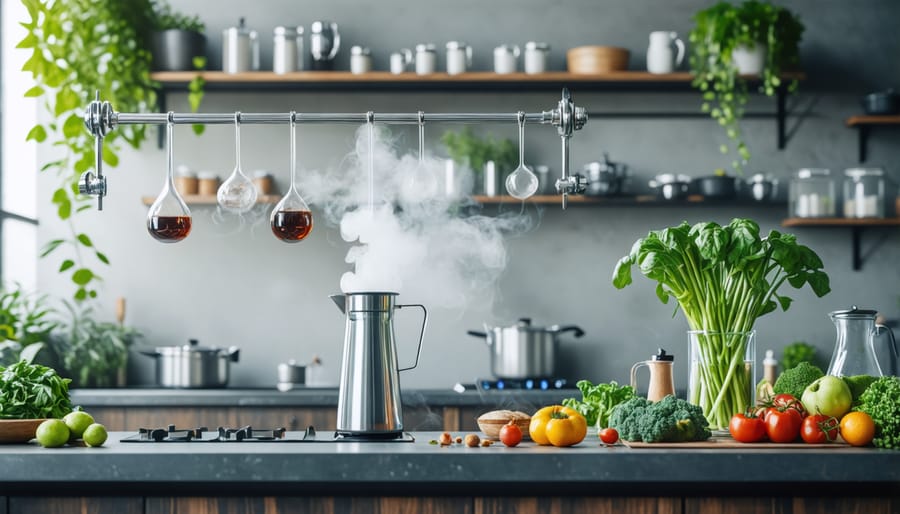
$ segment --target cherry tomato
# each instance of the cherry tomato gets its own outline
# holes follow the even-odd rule
[[[801,436],[804,442],[812,444],[820,444],[835,441],[837,437],[839,429],[839,424],[836,418],[819,414],[807,416],[803,419],[801,427]]]
[[[504,425],[499,432],[499,439],[506,447],[515,447],[520,443],[523,437],[522,431],[515,422],[514,420],[510,420],[508,424]]]
[[[771,441],[777,443],[786,443],[795,441],[799,437],[802,420],[802,417],[799,411],[792,407],[788,407],[783,410],[775,408],[770,409],[767,414],[765,420],[766,433]]]
[[[792,408],[798,411],[801,415],[801,417],[805,417],[807,413],[802,404],[797,398],[792,395],[782,393],[784,394],[779,394],[774,397],[771,402],[773,407],[781,409],[788,408]]]
[[[743,443],[751,443],[760,441],[766,437],[766,426],[763,418],[754,416],[748,416],[741,413],[737,413],[731,419],[729,425],[729,431],[732,437],[736,440]]]
[[[612,428],[604,428],[599,431],[599,437],[601,441],[605,444],[610,445],[614,444],[618,441],[619,435],[616,429]]]

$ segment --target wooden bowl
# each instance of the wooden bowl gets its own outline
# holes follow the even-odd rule
[[[0,443],[8,444],[9,443],[26,443],[35,437],[36,428],[46,419],[13,419],[11,420],[0,420]]]
[[[608,46],[584,46],[568,49],[567,54],[567,65],[569,72],[577,74],[599,74],[626,70],[630,53],[628,49]]]
[[[524,439],[528,439],[529,435],[530,415],[520,411],[498,410],[486,413],[480,416],[476,420],[480,430],[484,433],[487,439],[494,440],[499,440],[499,433],[501,428],[511,420],[515,420],[516,425],[520,428]]]

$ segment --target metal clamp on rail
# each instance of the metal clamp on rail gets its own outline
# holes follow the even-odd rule
[[[98,209],[102,211],[102,199],[107,193],[106,177],[102,173],[102,146],[104,137],[119,125],[134,124],[231,124],[235,122],[235,115],[240,115],[240,124],[315,123],[354,123],[417,124],[421,127],[427,122],[469,123],[502,122],[550,124],[557,127],[562,144],[562,164],[561,175],[555,184],[558,192],[562,194],[562,208],[567,208],[567,195],[584,193],[587,185],[586,177],[569,174],[569,140],[575,131],[579,130],[586,124],[588,116],[584,108],[575,106],[568,89],[563,89],[562,98],[555,109],[538,113],[438,113],[430,114],[420,111],[412,113],[377,113],[370,111],[363,113],[301,113],[293,111],[282,113],[116,113],[108,101],[99,101],[99,92],[84,113],[84,122],[87,129],[95,138],[95,161],[96,173],[89,171],[82,174],[79,183],[79,193],[98,197]]]

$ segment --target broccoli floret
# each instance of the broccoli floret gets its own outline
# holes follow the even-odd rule
[[[877,447],[891,449],[900,449],[900,378],[893,376],[885,376],[877,379],[869,386],[861,396],[859,410],[865,412],[871,416],[875,424],[876,428],[873,444]]]
[[[678,442],[702,440],[708,439],[711,434],[708,428],[708,422],[699,407],[671,395],[658,402],[650,402],[642,398],[635,398],[616,407],[610,418],[610,426],[617,430],[621,438],[628,441],[661,442]]]
[[[853,376],[845,376],[840,378],[847,384],[851,392],[853,403],[853,405],[858,405],[860,397],[865,391],[878,377],[867,375],[857,375]]]
[[[813,382],[824,375],[824,372],[816,366],[804,361],[794,367],[784,371],[776,380],[773,389],[775,394],[792,394],[795,398],[800,399],[805,388]]]

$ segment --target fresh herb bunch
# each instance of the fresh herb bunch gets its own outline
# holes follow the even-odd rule
[[[872,383],[859,398],[860,402],[859,410],[865,412],[871,416],[877,429],[872,443],[877,447],[891,449],[900,449],[900,378],[893,376],[885,376],[879,378]]]
[[[60,377],[54,370],[42,365],[20,361],[8,367],[0,367],[0,419],[26,419],[61,418],[72,411],[68,389],[69,379]]]
[[[817,254],[807,247],[797,243],[795,236],[772,231],[764,238],[760,237],[758,225],[753,220],[737,218],[724,227],[708,221],[691,226],[686,223],[651,233],[635,242],[630,253],[619,260],[613,274],[613,285],[621,290],[632,282],[631,268],[636,265],[645,276],[657,282],[656,295],[664,303],[675,297],[692,331],[706,331],[706,337],[699,337],[700,353],[706,357],[699,367],[699,387],[692,392],[703,395],[690,400],[704,408],[704,413],[714,428],[726,430],[732,414],[745,411],[748,405],[751,387],[745,372],[745,345],[735,335],[751,332],[757,318],[777,309],[787,310],[793,301],[778,291],[786,283],[798,289],[808,284],[819,298],[830,291],[829,279]]]
[[[49,341],[51,333],[58,325],[48,317],[54,310],[47,306],[45,296],[31,296],[18,289],[9,291],[0,291],[0,365],[9,365],[19,360],[19,352],[34,344]]]
[[[803,341],[795,341],[784,348],[781,361],[782,371],[793,368],[802,362],[808,362],[812,364],[816,364],[816,348],[813,346]]]
[[[476,136],[468,126],[458,132],[448,131],[443,134],[441,140],[447,149],[448,155],[457,163],[468,166],[476,173],[482,173],[485,162],[494,161],[499,173],[503,173],[514,170],[518,163],[518,152],[510,139],[495,140],[492,134],[488,134],[484,140]]]
[[[734,142],[738,157],[731,163],[736,172],[750,160],[750,153],[742,137],[739,123],[743,116],[748,96],[747,81],[740,77],[733,59],[735,47],[742,46],[752,49],[761,44],[766,45],[766,55],[761,78],[760,91],[771,97],[782,85],[781,72],[799,64],[799,46],[804,28],[798,17],[787,9],[767,2],[748,0],[736,5],[722,1],[694,15],[696,24],[689,36],[692,52],[689,63],[694,74],[693,85],[703,93],[702,110],[708,113],[725,129],[727,136]],[[798,82],[792,81],[788,87],[791,92],[796,90]],[[724,155],[731,149],[723,144],[720,149]]]
[[[576,387],[582,392],[582,400],[571,398],[563,399],[563,405],[575,409],[586,418],[588,426],[595,426],[600,429],[608,427],[610,416],[614,407],[636,396],[634,388],[628,385],[620,386],[615,382],[593,384],[587,380],[581,380],[576,383]]]

